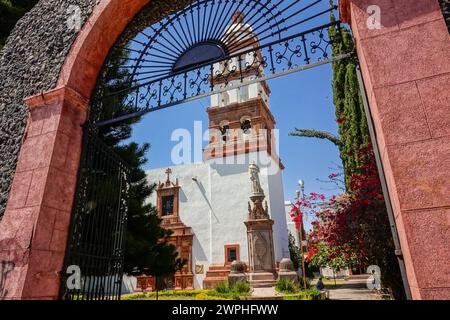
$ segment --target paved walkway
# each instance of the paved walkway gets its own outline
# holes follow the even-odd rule
[[[263,299],[263,298],[267,299],[284,296],[282,294],[278,293],[275,289],[275,287],[268,287],[266,288],[254,288],[252,293],[251,297],[255,299]]]
[[[366,285],[366,279],[362,278],[351,278],[342,285],[334,289],[330,287],[330,289],[326,288],[329,292],[329,299],[332,300],[382,300],[381,296],[375,292],[377,291],[369,290]]]

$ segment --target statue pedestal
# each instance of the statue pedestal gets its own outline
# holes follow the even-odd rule
[[[247,228],[247,232],[249,256],[249,278],[250,284],[254,287],[260,287],[273,286],[275,282],[276,267],[275,262],[272,227],[274,223],[274,221],[270,219],[258,219],[254,220],[249,220],[244,222]]]
[[[247,235],[249,255],[249,282],[254,287],[267,287],[274,286],[276,281],[276,270],[273,239],[273,228],[274,221],[270,219],[267,201],[264,201],[265,197],[264,192],[261,187],[258,174],[260,173],[258,166],[252,163],[249,167],[250,179],[252,183],[252,191],[248,205],[248,217],[246,222],[244,222],[247,228]]]
[[[278,273],[278,280],[289,280],[297,284],[299,283],[298,276],[298,275],[294,270],[294,265],[292,261],[288,258],[283,258],[280,263],[280,269]]]

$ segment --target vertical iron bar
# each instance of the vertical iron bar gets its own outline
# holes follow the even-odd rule
[[[306,44],[306,40],[305,35],[302,35],[302,39],[301,40],[303,44],[305,55],[305,57],[304,62],[305,60],[306,64],[309,64],[310,62],[310,58],[308,56],[308,52]]]
[[[107,151],[99,140],[98,142],[98,146],[103,161],[99,170],[99,171],[103,173],[102,186],[102,199],[101,218],[100,223],[96,226],[98,229],[96,233],[98,233],[98,241],[96,241],[98,247],[96,254],[99,260],[96,265],[99,271],[99,275],[97,276],[99,281],[95,292],[98,299],[103,300],[105,294],[100,291],[99,285],[105,287],[106,278],[108,274],[106,271],[108,264],[106,258],[109,254],[108,249],[109,238],[108,223],[111,218],[108,213],[108,208],[110,204],[110,200],[108,194],[106,193],[109,189],[109,192],[114,191],[112,181],[113,175],[111,171],[111,165],[115,164],[112,159],[108,159],[108,149]]]
[[[159,83],[159,94],[158,107],[162,106],[161,105],[162,93],[162,80],[160,80]]]
[[[243,79],[242,64],[242,57],[240,54],[238,57],[238,62],[240,77],[240,81],[242,84],[244,77]]]
[[[269,50],[269,52],[271,67],[271,73],[274,74],[275,74],[275,69],[273,57],[273,49],[272,44],[271,46],[270,44],[268,52]]]
[[[84,129],[83,132],[83,139],[80,166],[80,168],[78,172],[76,192],[74,196],[74,207],[71,214],[71,223],[69,228],[68,241],[66,248],[66,253],[64,259],[63,269],[61,272],[61,276],[62,282],[60,286],[60,298],[64,299],[66,297],[71,297],[69,290],[67,286],[67,276],[66,269],[72,262],[73,255],[72,255],[74,243],[73,239],[75,238],[75,232],[77,224],[77,217],[76,212],[80,201],[79,200],[83,178],[83,168],[85,160],[86,155],[88,150],[88,138]],[[79,295],[79,290],[77,293],[77,298]]]
[[[187,81],[188,75],[187,77],[187,72],[185,72],[184,75],[184,92],[183,96],[185,100],[187,97]]]
[[[215,91],[214,90],[214,64],[211,64],[210,67],[210,78],[211,76],[210,84],[211,92]]]

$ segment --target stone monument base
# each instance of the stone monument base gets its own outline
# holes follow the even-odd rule
[[[234,286],[236,283],[241,282],[247,282],[247,277],[245,273],[246,269],[246,264],[240,261],[233,261],[231,265],[231,271],[229,275],[228,276],[228,283],[230,287]]]
[[[290,280],[294,282],[296,284],[300,283],[299,282],[298,278],[298,274],[294,271],[287,271],[285,272],[279,272],[278,275],[278,279],[281,280]]]
[[[299,283],[299,278],[298,274],[294,270],[294,265],[292,261],[288,258],[283,258],[280,263],[280,269],[278,273],[278,280],[290,280],[297,284]]]
[[[274,287],[276,283],[276,278],[275,274],[268,272],[258,272],[256,273],[250,273],[248,276],[250,285],[254,288],[269,287]]]

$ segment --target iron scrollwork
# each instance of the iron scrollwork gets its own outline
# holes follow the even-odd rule
[[[137,109],[147,111],[157,110],[183,102],[187,99],[217,92],[223,90],[227,90],[244,85],[249,81],[263,80],[269,78],[316,63],[327,62],[332,58],[332,44],[342,40],[338,37],[331,39],[328,34],[329,28],[340,28],[340,22],[336,21],[320,27],[268,44],[240,52],[225,59],[215,61],[158,79],[133,88],[126,96],[125,103],[136,103]]]

